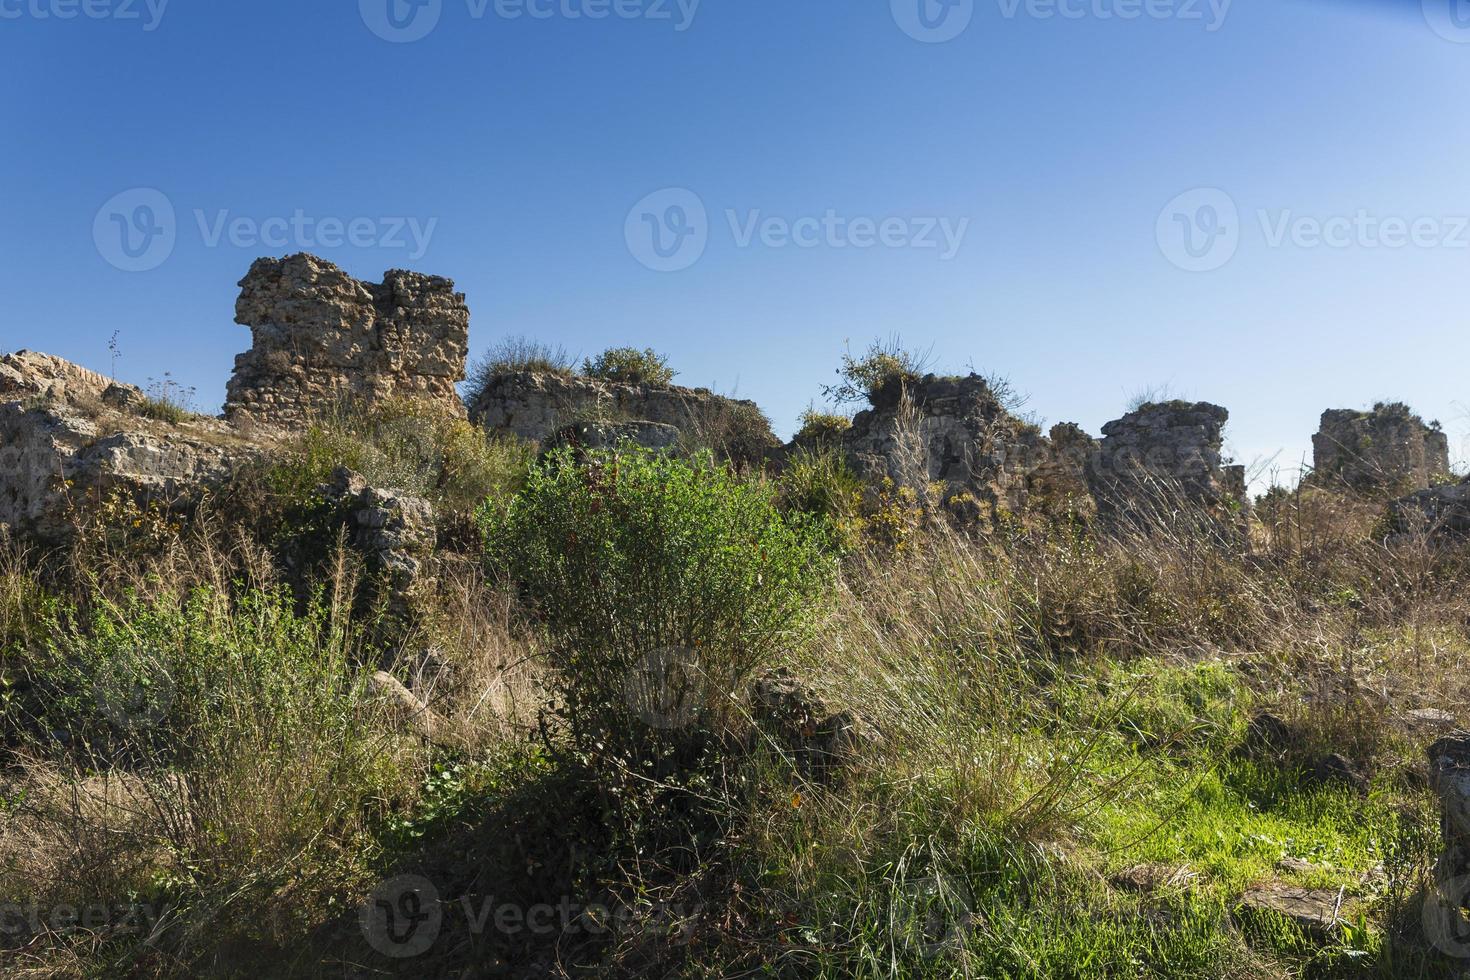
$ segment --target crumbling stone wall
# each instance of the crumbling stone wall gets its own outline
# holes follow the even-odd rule
[[[1470,539],[1470,477],[1455,483],[1448,483],[1414,492],[1390,503],[1389,512],[1392,525],[1398,533],[1423,533],[1436,537]]]
[[[117,385],[107,377],[53,355],[21,349],[13,354],[0,355],[0,401],[20,401],[37,399],[55,402],[101,402],[108,389],[135,392],[141,398],[141,392],[129,385]]]
[[[1316,485],[1368,493],[1387,490],[1402,492],[1425,489],[1449,472],[1448,440],[1444,432],[1432,426],[1401,403],[1379,404],[1372,411],[1330,410],[1323,413],[1319,431],[1313,436],[1314,470],[1311,479]]]
[[[1020,510],[1028,498],[1028,476],[1048,454],[1047,442],[1037,429],[1009,413],[983,377],[973,374],[963,378],[931,375],[907,384],[887,386],[875,395],[871,406],[854,417],[852,427],[843,435],[842,444],[856,473],[872,483],[890,478],[895,485],[918,489],[927,484],[941,484],[945,501],[968,497],[998,510]]]
[[[669,445],[669,426],[694,444],[732,447],[737,457],[758,459],[766,449],[779,445],[767,421],[754,402],[727,398],[704,389],[621,384],[581,376],[541,372],[517,372],[492,378],[470,405],[470,419],[490,431],[506,432],[542,446],[562,439],[569,427],[591,424],[601,432],[611,423],[652,423],[625,429],[622,433],[642,442],[640,433],[647,433],[656,449]]]
[[[1173,401],[1146,405],[1104,426],[1097,456],[1089,470],[1089,481],[1102,519],[1109,524],[1145,525],[1177,512],[1182,505],[1233,524],[1242,516],[1247,503],[1244,467],[1225,464],[1222,454],[1224,426],[1230,415],[1225,408],[1205,402]]]
[[[380,285],[358,281],[331,263],[304,253],[283,259],[258,259],[240,285],[235,321],[252,329],[253,347],[236,359],[235,372],[228,385],[225,415],[231,422],[293,427],[342,403],[366,405],[391,397],[406,396],[436,401],[460,415],[464,410],[454,386],[465,377],[469,316],[463,294],[456,293],[451,279],[391,269]]]
[[[1071,515],[1088,519],[1095,516],[1097,509],[1088,480],[1089,473],[1096,464],[1099,453],[1099,442],[1075,423],[1058,423],[1049,429],[1046,449],[1028,476],[1028,490],[1031,506],[1056,516]]]
[[[50,355],[22,352],[0,358],[0,523],[17,532],[57,538],[68,533],[73,509],[116,492],[139,502],[175,503],[204,487],[224,482],[243,464],[259,456],[260,446],[241,440],[223,421],[196,417],[176,425],[138,416],[132,409],[143,397],[140,391]]]

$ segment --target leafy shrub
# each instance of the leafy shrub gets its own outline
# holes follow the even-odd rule
[[[852,428],[852,419],[845,415],[821,412],[814,407],[809,407],[797,418],[800,426],[795,438],[801,443],[835,444]]]
[[[677,373],[668,368],[666,357],[649,348],[640,351],[634,347],[609,348],[595,359],[589,359],[584,362],[583,373],[596,379],[620,383],[658,387],[668,387]]]
[[[466,385],[466,402],[472,405],[495,379],[509,374],[529,372],[570,376],[575,373],[575,359],[563,348],[520,336],[512,336],[501,340],[472,365]]]
[[[729,461],[739,466],[754,466],[761,463],[767,451],[780,445],[771,428],[770,420],[757,405],[749,402],[720,400],[710,402],[703,407],[696,422],[697,440],[705,448],[712,450],[718,458]]]
[[[531,447],[510,437],[489,437],[483,430],[437,406],[408,400],[389,402],[366,411],[345,412],[315,425],[297,440],[292,459],[276,468],[272,479],[278,491],[296,499],[308,499],[339,465],[359,472],[371,484],[426,498],[451,511],[470,512],[490,495],[513,492],[522,479],[531,458]]]
[[[828,523],[833,530],[836,542],[846,551],[859,545],[865,523],[862,516],[864,484],[849,468],[843,456],[829,447],[814,450],[799,450],[793,455],[778,482],[780,504],[786,512],[812,515]]]
[[[731,718],[732,698],[755,669],[793,642],[807,621],[813,599],[829,570],[814,529],[805,522],[784,520],[775,507],[771,486],[741,480],[706,454],[689,461],[633,448],[594,454],[584,466],[568,451],[554,452],[532,471],[527,487],[506,507],[485,514],[490,566],[503,567],[520,586],[525,600],[551,631],[551,661],[559,673],[560,706],[575,745],[596,765],[639,764],[658,754],[659,760],[687,764],[687,751]]]
[[[867,401],[874,404],[883,399],[895,397],[900,386],[917,381],[925,372],[932,358],[930,352],[914,353],[904,349],[899,339],[895,337],[888,342],[874,341],[862,356],[854,357],[850,350],[844,353],[838,373],[840,380],[838,384],[824,387],[823,393],[825,397],[839,404]]]

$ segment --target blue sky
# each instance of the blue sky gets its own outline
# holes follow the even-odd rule
[[[892,335],[933,352],[940,368],[1007,375],[1045,421],[1077,420],[1094,432],[1142,389],[1160,387],[1231,408],[1230,446],[1243,462],[1273,457],[1285,476],[1299,465],[1322,410],[1400,397],[1446,426],[1457,458],[1470,456],[1466,282],[1470,280],[1467,92],[1470,85],[1470,13],[1442,0],[955,0],[489,0],[392,0],[310,0],[0,0],[1,180],[12,196],[0,223],[0,348],[32,347],[110,371],[109,338],[119,332],[118,376],[142,385],[170,370],[214,410],[249,330],[232,322],[236,283],[256,256],[311,250],[368,279],[397,266],[452,276],[470,298],[474,351],[521,333],[590,355],[610,345],[654,346],[668,353],[682,381],[757,399],[783,433],[829,380],[844,346]],[[650,238],[657,229],[673,253],[661,259]],[[121,251],[124,227],[141,255]]]

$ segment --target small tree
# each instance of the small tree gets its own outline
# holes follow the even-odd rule
[[[666,357],[649,348],[641,350],[629,347],[607,349],[595,359],[584,360],[583,371],[587,376],[611,382],[659,387],[668,387],[677,373],[668,368]]]

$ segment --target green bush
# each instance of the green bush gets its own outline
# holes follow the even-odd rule
[[[920,379],[927,369],[931,356],[928,352],[916,353],[904,349],[899,339],[895,337],[888,342],[874,341],[862,356],[856,357],[849,351],[844,353],[838,372],[840,383],[823,388],[823,396],[838,404],[845,404],[865,401],[874,404],[887,397],[894,397],[900,386],[912,383]]]
[[[305,500],[341,465],[360,473],[370,484],[426,498],[449,511],[471,512],[489,495],[515,492],[532,458],[531,447],[513,438],[488,436],[483,430],[437,406],[402,399],[362,411],[347,411],[315,424],[288,449],[291,459],[275,468],[271,481],[279,493]]]
[[[646,764],[653,756],[684,766],[688,751],[730,721],[736,697],[752,673],[798,639],[830,568],[813,525],[779,515],[770,485],[741,480],[706,454],[686,460],[631,448],[595,454],[583,465],[567,450],[551,454],[532,471],[527,486],[507,507],[486,509],[485,526],[490,566],[507,570],[551,635],[550,660],[559,673],[560,708],[574,743],[593,764]]]
[[[718,458],[729,461],[738,467],[757,466],[763,462],[767,451],[776,448],[781,444],[772,431],[770,421],[757,405],[742,401],[712,400],[698,413],[695,436],[700,446],[712,450]]]
[[[835,541],[846,551],[858,547],[864,525],[862,514],[864,483],[849,468],[843,456],[835,450],[823,447],[815,450],[799,450],[792,456],[778,482],[779,502],[785,512],[811,515],[824,521],[833,529]]]
[[[852,427],[852,420],[848,416],[818,411],[813,407],[809,407],[797,418],[800,426],[795,438],[797,442],[829,445],[837,443]]]
[[[612,382],[659,387],[668,387],[677,373],[668,368],[666,357],[651,349],[640,350],[629,347],[607,349],[595,359],[589,359],[584,362],[583,373],[590,377]]]

